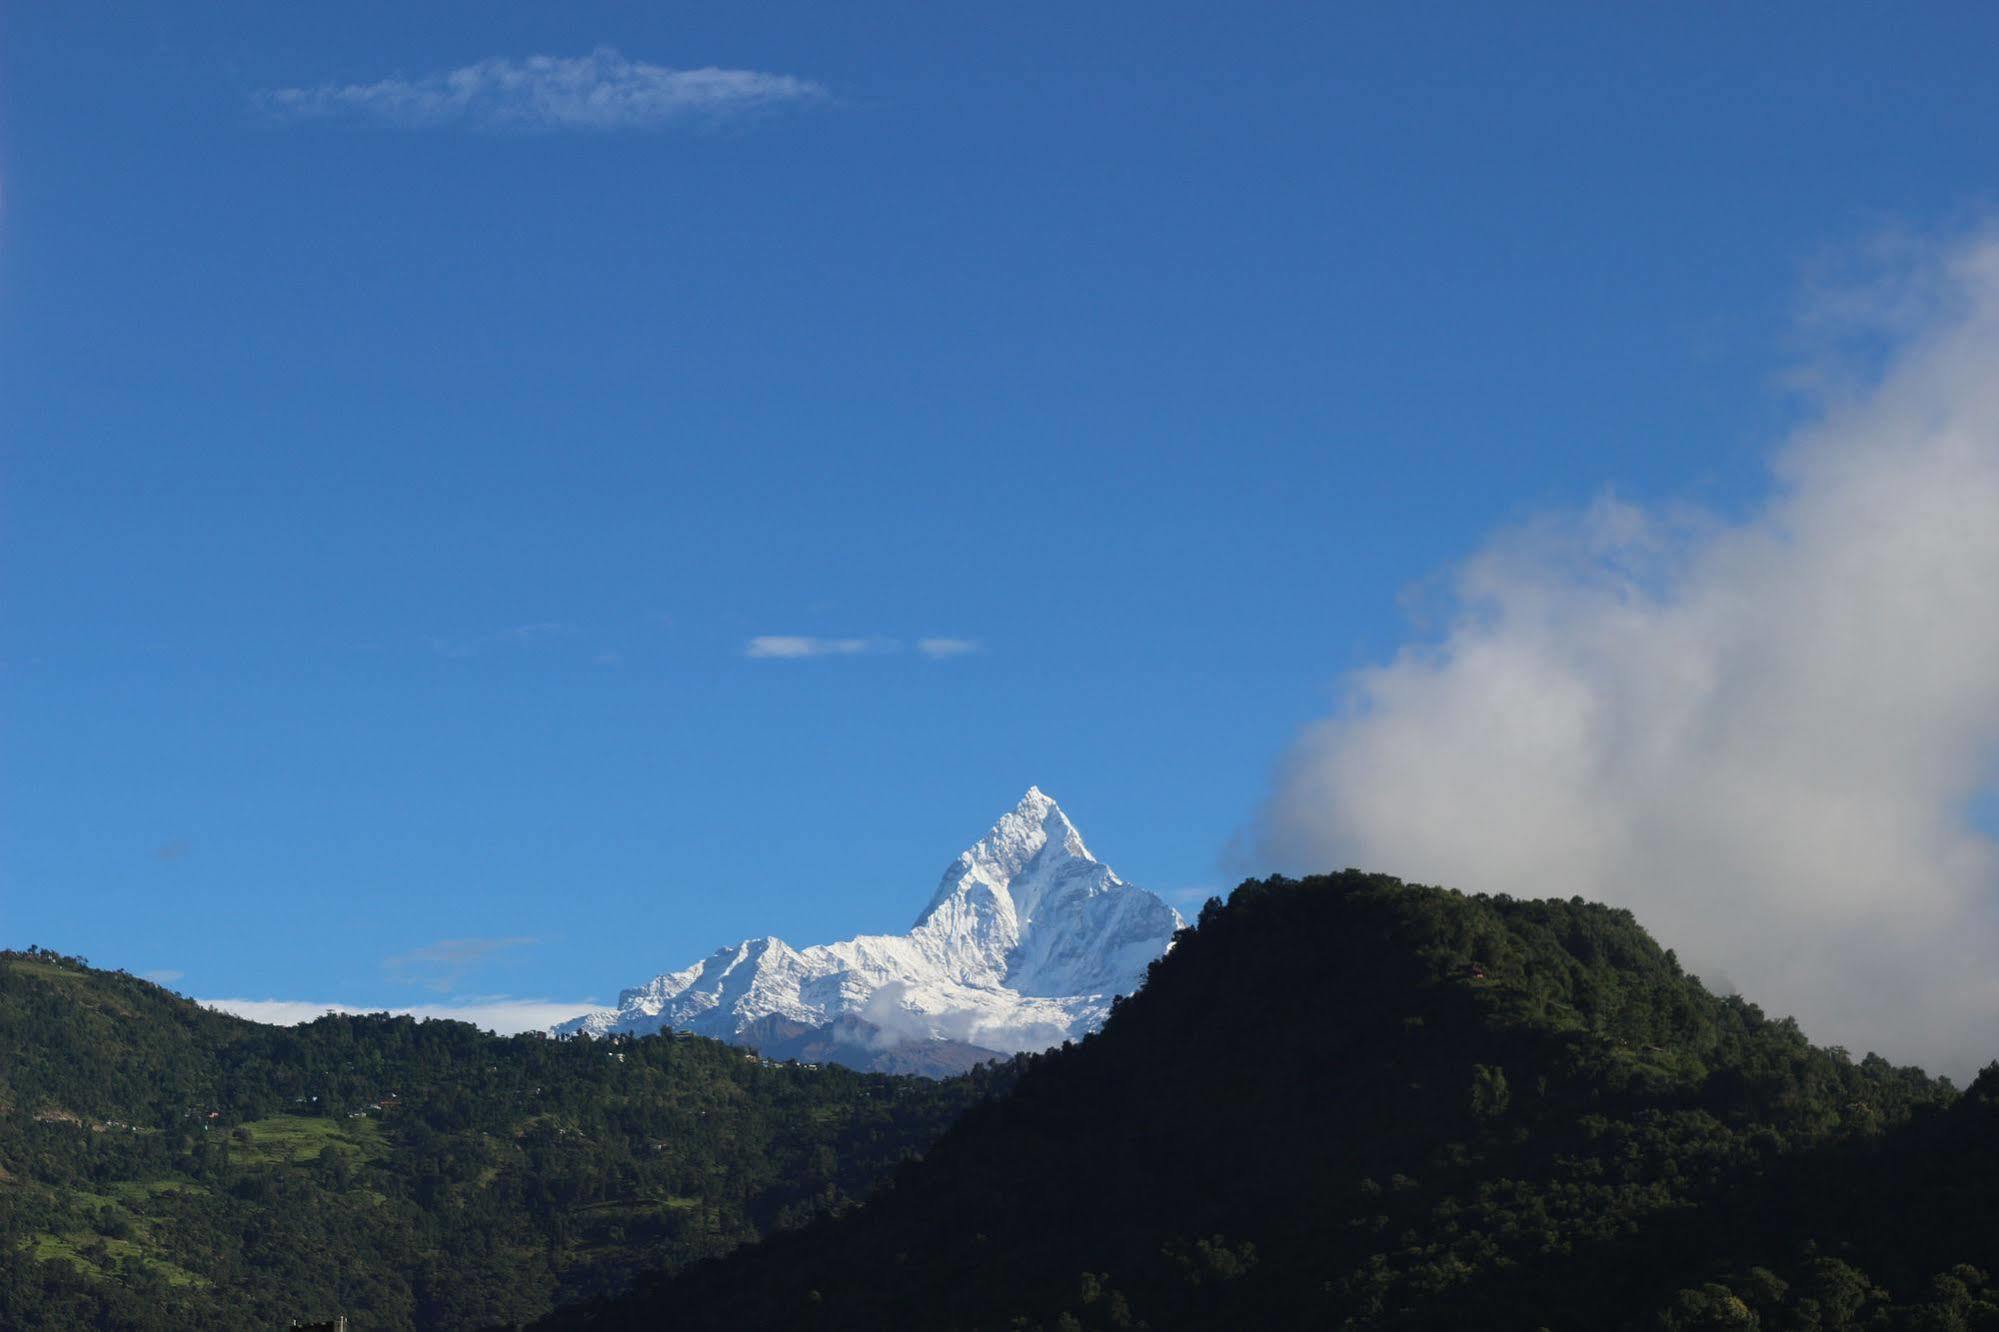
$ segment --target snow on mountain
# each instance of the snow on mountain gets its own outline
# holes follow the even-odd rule
[[[1114,996],[1135,992],[1149,963],[1165,952],[1182,917],[1156,895],[1126,883],[1090,853],[1077,829],[1052,798],[1031,787],[1018,805],[948,867],[936,892],[907,935],[870,935],[796,950],[775,937],[745,940],[621,994],[617,1005],[554,1027],[556,1034],[650,1033],[667,1027],[735,1041],[768,1018],[812,1029],[839,1021],[849,1043],[857,1031],[882,1050],[941,1041],[1008,1053],[1047,1048],[1101,1027]]]

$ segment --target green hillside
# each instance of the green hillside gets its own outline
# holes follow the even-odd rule
[[[1811,1046],[1795,1024],[1708,991],[1625,912],[1587,903],[1476,897],[1352,872],[1328,878],[1250,882],[1209,908],[1099,1036],[1032,1061],[1012,1093],[976,1108],[866,1208],[648,1283],[624,1300],[571,1311],[560,1326],[714,1328],[1722,1328],[1999,1327],[1987,1277],[1999,1259],[1998,1072],[1961,1097],[1920,1071]]]
[[[38,950],[0,954],[0,1327],[271,1328],[341,1310],[357,1329],[458,1328],[531,1320],[561,1302],[615,1291],[631,1271],[674,1267],[853,1203],[898,1163],[925,1149],[954,1115],[1007,1078],[999,1071],[949,1083],[764,1063],[719,1042],[669,1036],[613,1042],[494,1037],[460,1023],[332,1016],[299,1028],[271,1028],[208,1011],[143,981]]]
[[[341,1310],[361,1329],[503,1325],[545,1318],[551,1328],[1122,1328],[1999,1329],[1999,1069],[1962,1094],[1919,1071],[1810,1045],[1795,1024],[1703,988],[1625,912],[1587,903],[1476,897],[1350,872],[1322,879],[1252,881],[1208,909],[1099,1037],[946,1084],[768,1063],[712,1041],[667,1037],[615,1043],[491,1037],[459,1024],[342,1017],[282,1030],[210,1013],[142,981],[43,952],[0,957],[0,1327],[268,1327]]]

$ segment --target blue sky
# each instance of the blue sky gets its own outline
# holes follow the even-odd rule
[[[1438,630],[1429,613],[1452,569],[1505,529],[1604,495],[1744,515],[1768,501],[1770,459],[1798,420],[1799,312],[1827,269],[1884,234],[1967,226],[1994,197],[1999,15],[1986,6],[1530,7],[639,5],[206,5],[193,12],[34,0],[8,7],[0,104],[0,745],[0,936],[163,975],[188,992],[405,1005],[491,995],[597,998],[747,934],[806,943],[908,925],[946,861],[1038,782],[1125,877],[1186,901],[1266,867],[1257,829],[1281,757],[1351,677]],[[816,656],[751,649],[760,637],[847,645]]]

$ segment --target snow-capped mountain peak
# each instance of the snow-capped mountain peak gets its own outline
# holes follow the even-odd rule
[[[1048,1046],[1097,1029],[1116,995],[1132,993],[1183,921],[1162,899],[1126,883],[1091,854],[1078,830],[1054,799],[1032,786],[1018,804],[946,868],[936,892],[908,935],[864,936],[798,951],[770,936],[719,949],[700,962],[621,993],[618,1007],[563,1024],[556,1032],[650,1032],[669,1026],[730,1040],[772,1017],[813,1028],[842,1018],[876,1030],[884,1047],[939,1041],[1009,1053]]]
[[[1107,931],[1121,938],[1130,932],[1120,910],[1134,906],[1169,938],[1179,918],[1153,895],[1132,888],[1090,854],[1079,832],[1054,800],[1032,786],[1019,804],[947,868],[937,891],[910,934],[941,967],[966,984],[1007,988],[1035,995],[1075,994],[1115,986],[1130,966],[1119,943],[1102,938]]]
[[[939,888],[915,924],[920,925],[972,881],[997,890],[1009,890],[1014,880],[1038,861],[1046,861],[1049,868],[1067,859],[1097,864],[1078,831],[1054,799],[1032,785],[1019,803],[946,870]]]

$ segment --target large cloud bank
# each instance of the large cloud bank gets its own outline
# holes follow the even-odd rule
[[[1625,906],[1717,989],[1732,983],[1770,1012],[1795,1014],[1813,1038],[1961,1074],[1999,1056],[1999,851],[1978,822],[1999,758],[1999,241],[1983,240],[1930,263],[1922,277],[1869,295],[1890,352],[1865,383],[1828,394],[1822,414],[1778,451],[1772,497],[1746,520],[1646,510],[1613,500],[1504,534],[1458,572],[1455,619],[1441,639],[1356,676],[1339,715],[1309,727],[1281,767],[1262,827],[1268,853],[1295,870],[1360,865],[1473,891],[1598,899]]]

